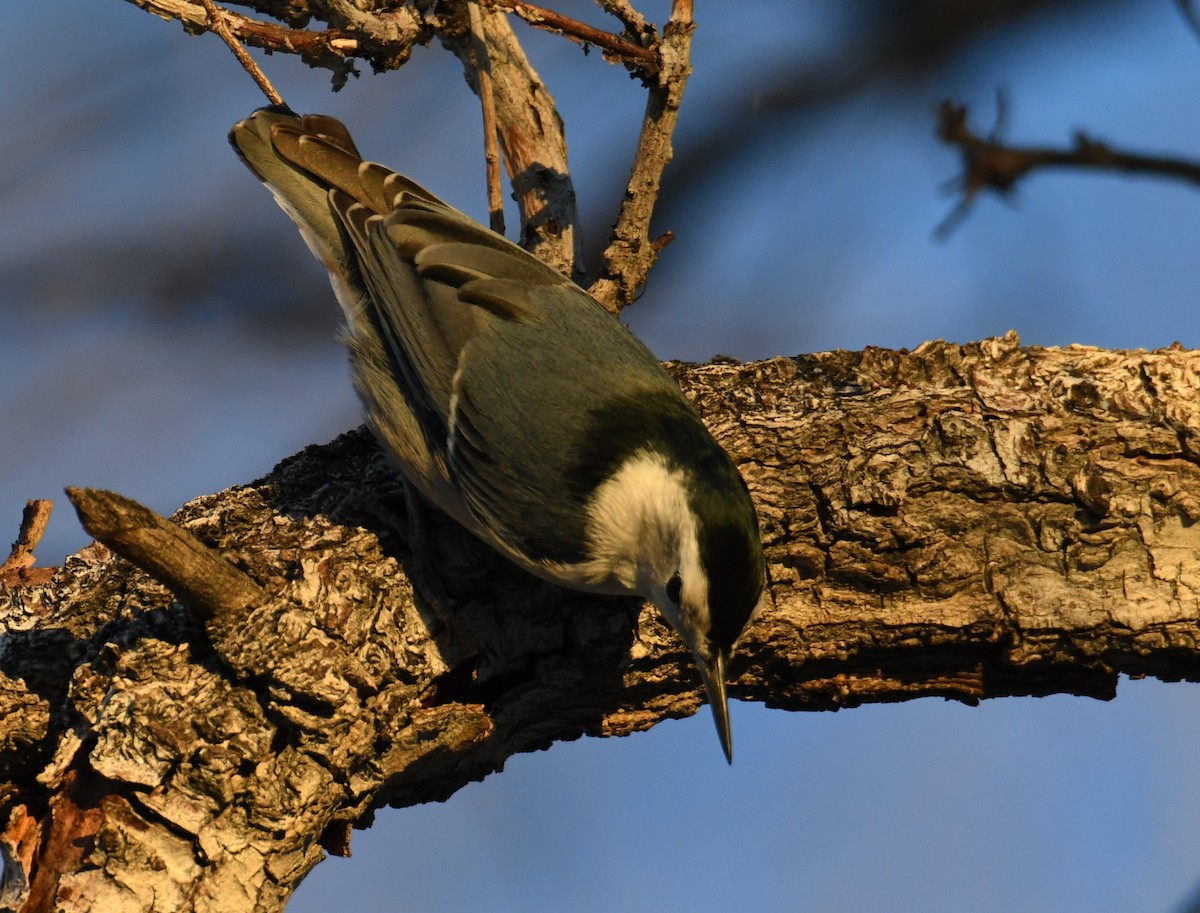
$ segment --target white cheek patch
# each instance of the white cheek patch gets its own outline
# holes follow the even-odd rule
[[[710,628],[710,614],[708,600],[708,582],[707,575],[700,559],[700,553],[695,524],[692,514],[688,511],[686,527],[681,530],[681,538],[679,556],[679,570],[682,582],[682,611],[687,620],[686,627],[692,631],[708,632]],[[701,644],[688,644],[695,651]]]
[[[593,561],[603,564],[629,589],[643,592],[660,590],[675,568],[664,571],[664,566],[672,562],[678,547],[672,540],[676,535],[675,524],[667,518],[686,516],[686,499],[680,474],[671,471],[660,456],[646,452],[637,454],[625,462],[615,474],[599,486],[593,494],[588,508],[589,520],[588,527],[589,551]]]
[[[613,476],[596,489],[589,504],[588,542],[592,565],[600,572],[607,573],[627,589],[653,598],[676,630],[708,631],[708,581],[701,562],[694,518],[688,504],[686,478],[681,471],[671,468],[662,456],[643,450],[627,460]],[[665,584],[678,570],[682,583],[681,607],[676,607],[665,595]]]

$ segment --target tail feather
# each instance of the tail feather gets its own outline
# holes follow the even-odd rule
[[[373,214],[388,216],[402,196],[407,203],[448,217],[454,216],[478,233],[479,227],[410,179],[374,162],[364,162],[346,128],[338,121],[325,115],[297,115],[285,108],[262,108],[233,127],[228,138],[240,158],[270,190],[279,204],[294,221],[316,256],[332,271],[347,276],[355,259],[344,234],[345,209],[356,202]],[[331,190],[344,195],[340,214],[331,203]]]
[[[346,275],[352,266],[352,256],[346,247],[341,227],[329,204],[329,185],[280,154],[278,144],[283,137],[298,137],[305,121],[313,121],[328,129],[331,119],[323,117],[301,118],[285,109],[265,107],[234,126],[229,135],[229,140],[239,157],[269,189],[277,202],[297,225],[304,239],[317,258],[335,275]],[[334,121],[336,127],[326,141],[331,148],[337,149],[342,157],[357,160],[357,153],[344,127]]]

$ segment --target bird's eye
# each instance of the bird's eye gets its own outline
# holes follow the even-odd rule
[[[668,581],[666,585],[666,593],[669,599],[676,605],[680,605],[682,581],[679,574],[675,573]]]

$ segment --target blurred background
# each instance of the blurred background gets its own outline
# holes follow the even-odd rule
[[[947,95],[970,104],[977,132],[992,124],[998,87],[1010,98],[1007,141],[1063,145],[1077,127],[1121,147],[1200,159],[1200,43],[1171,0],[760,0],[700,5],[690,82],[656,227],[677,234],[628,320],[660,357],[705,360],[718,352],[746,359],[839,348],[915,346],[932,337],[965,342],[1015,329],[1027,345],[1200,346],[1197,288],[1200,197],[1185,184],[1046,171],[1022,183],[1011,205],[988,195],[946,241],[932,234],[957,201],[944,187],[957,175],[958,157],[934,138],[933,105]],[[372,830],[354,835],[352,858],[324,861],[298,890],[290,911],[730,911],[1163,911],[1200,910],[1200,690],[1194,685],[1126,681],[1111,704],[1065,697],[987,702],[976,709],[930,700],[835,713],[791,714],[735,703],[736,765],[726,768],[705,713],[625,739],[584,740],[512,759],[505,772],[462,790],[444,805],[381,812]],[[289,222],[226,146],[226,130],[263,100],[215,36],[192,37],[120,0],[47,0],[6,5],[0,23],[0,490],[0,536],[14,537],[26,498],[61,499],[38,555],[48,565],[87,543],[60,491],[66,485],[108,486],[168,514],[189,498],[262,476],[282,457],[359,424],[328,283]],[[418,50],[404,69],[329,92],[329,76],[282,55],[258,59],[294,108],[341,117],[366,155],[403,170],[486,223],[479,109],[454,58],[437,46]],[[589,265],[594,268],[623,188],[645,95],[622,69],[516,24],[565,116]],[[582,0],[549,4],[603,26],[606,20]],[[669,4],[644,0],[643,11],[661,23]]]

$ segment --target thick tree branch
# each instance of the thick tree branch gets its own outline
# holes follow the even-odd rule
[[[159,910],[276,910],[326,847],[344,851],[347,825],[368,822],[372,808],[441,799],[513,754],[584,734],[620,735],[698,710],[702,694],[686,652],[647,606],[570,593],[529,578],[436,514],[429,538],[451,600],[452,636],[448,639],[403,571],[412,562],[404,534],[356,505],[403,503],[402,485],[365,430],[286,460],[265,480],[193,501],[174,520],[240,568],[272,597],[215,638],[157,582],[101,548],[75,556],[47,583],[0,595],[0,714],[7,721],[0,744],[0,847],[9,865],[28,876],[24,896],[86,898],[93,910],[153,899]],[[675,374],[747,477],[763,520],[773,603],[746,638],[733,665],[733,695],[797,710],[934,695],[972,702],[988,697],[1059,692],[1111,697],[1120,674],[1200,680],[1200,351],[1112,352],[1086,348],[1024,349],[1011,337],[962,347],[934,342],[913,351],[840,352],[757,363],[675,367]],[[92,847],[74,867],[61,867],[78,846]]]
[[[522,218],[521,244],[553,268],[578,280],[582,278],[574,187],[569,172],[563,122],[547,88],[527,58],[505,15],[486,8],[478,10],[483,43],[486,47],[495,117],[505,165]],[[449,44],[464,65],[469,83],[478,95],[482,92],[470,28],[447,32]]]

